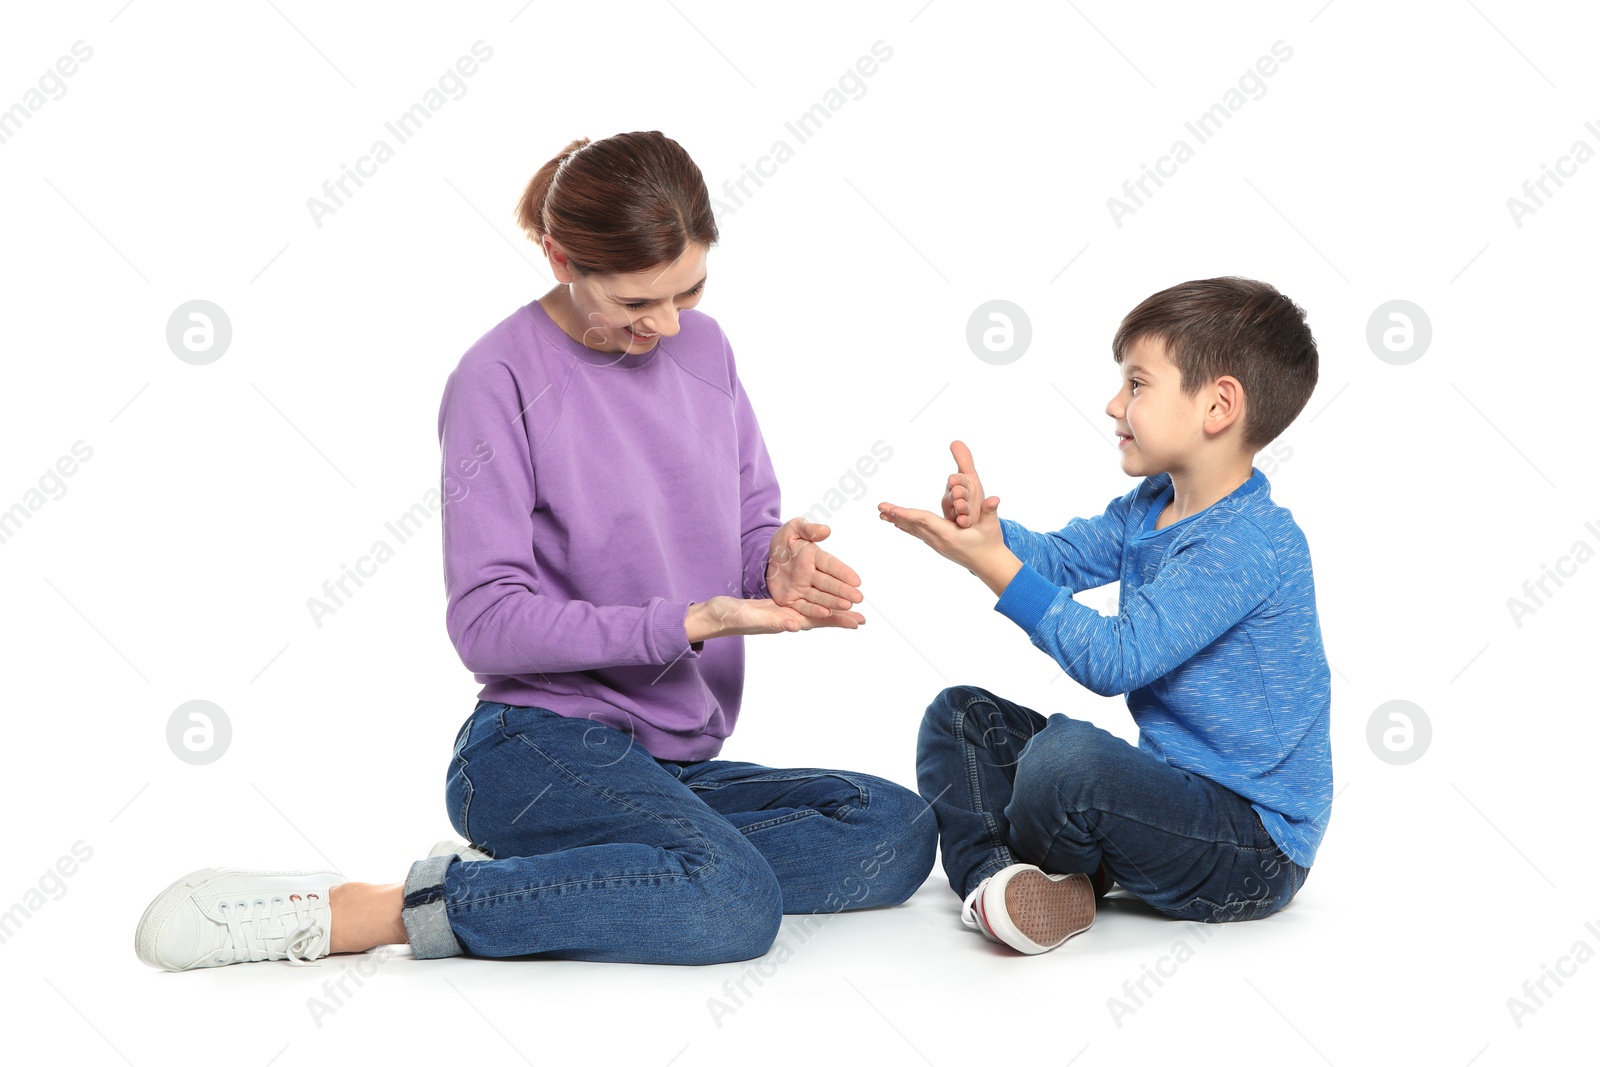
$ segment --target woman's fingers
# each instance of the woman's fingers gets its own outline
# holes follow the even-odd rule
[[[863,598],[859,592],[860,577],[854,570],[835,557],[819,553],[811,583],[814,589],[830,598],[845,601],[836,605],[824,600],[817,601],[831,607],[848,608]]]
[[[818,583],[823,585],[827,591],[847,598],[851,592],[861,584],[861,577],[852,568],[831,554],[818,549],[815,561],[815,566],[822,576]]]
[[[858,612],[833,612],[828,617],[813,621],[813,627],[858,628],[866,623],[866,619]]]
[[[819,610],[815,612],[798,610],[794,607],[778,605],[769,598],[746,602],[762,615],[770,628],[767,632],[794,632],[823,627],[856,628],[866,623],[864,616],[856,612]],[[809,609],[816,606],[802,603],[799,607]]]

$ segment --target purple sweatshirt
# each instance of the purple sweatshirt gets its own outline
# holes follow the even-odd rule
[[[779,488],[752,407],[737,375],[730,344],[714,319],[693,309],[680,313],[680,332],[641,355],[596,353],[566,335],[536,301],[514,312],[470,347],[446,382],[439,418],[443,471],[442,527],[449,636],[487,701],[533,706],[617,727],[658,758],[688,761],[714,758],[738,721],[744,668],[743,637],[723,637],[691,647],[684,628],[688,605],[719,595],[764,599],[770,539],[780,525]]]

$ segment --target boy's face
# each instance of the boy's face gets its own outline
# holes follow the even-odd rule
[[[1145,476],[1185,469],[1204,444],[1204,415],[1210,403],[1209,391],[1203,388],[1193,397],[1185,397],[1180,387],[1181,371],[1168,359],[1165,342],[1146,336],[1131,344],[1121,365],[1122,385],[1104,409],[1116,424],[1122,471],[1131,476]]]

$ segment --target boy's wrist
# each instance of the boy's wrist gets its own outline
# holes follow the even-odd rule
[[[1022,568],[1023,563],[1013,552],[1002,543],[997,549],[974,561],[974,566],[969,568],[997,597],[1001,596],[1011,581]]]

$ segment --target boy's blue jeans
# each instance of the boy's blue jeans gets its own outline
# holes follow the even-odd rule
[[[845,771],[774,768],[720,760],[683,763],[656,760],[622,730],[543,709],[480,701],[456,739],[446,787],[448,813],[457,832],[495,859],[463,862],[453,855],[417,861],[409,870],[402,913],[412,948],[419,959],[464,954],[495,957],[537,954],[554,958],[645,963],[706,964],[754,958],[774,944],[782,914],[825,913],[898,904],[915,892],[932,869],[938,831],[926,805],[913,791],[877,777]]]
[[[1248,801],[1209,779],[1172,766],[1092,724],[1060,714],[1046,717],[973,686],[944,689],[928,707],[919,735],[917,762],[919,790],[937,818],[944,867],[954,892],[965,897],[982,879],[1015,862],[1031,863],[1050,873],[1093,873],[1102,861],[1117,883],[1161,913],[1174,918],[1214,922],[1262,918],[1283,907],[1299,890],[1309,871],[1290,860],[1271,839]]]

